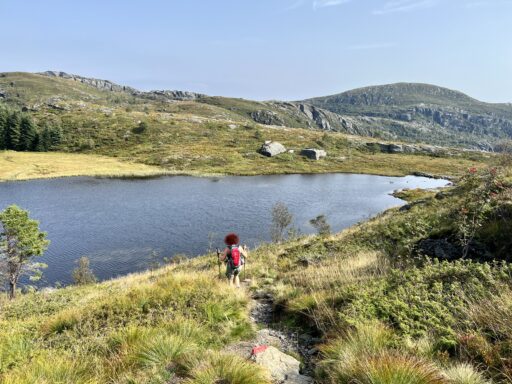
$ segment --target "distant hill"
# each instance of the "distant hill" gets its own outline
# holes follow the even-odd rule
[[[92,119],[97,111],[117,109],[116,115],[119,120],[119,107],[123,106],[126,111],[171,111],[201,118],[228,121],[240,121],[265,125],[333,131],[394,141],[423,142],[429,144],[458,146],[467,148],[492,150],[499,141],[512,138],[512,105],[484,103],[457,91],[427,84],[401,83],[361,88],[334,95],[292,102],[273,101],[261,102],[242,99],[211,96],[186,91],[160,90],[145,92],[105,80],[84,77],[56,71],[49,71],[37,74],[16,72],[0,74],[0,101],[40,115],[46,112],[66,112],[67,117],[75,112],[81,121],[87,118],[88,110]],[[130,112],[125,112],[123,118],[130,118]]]
[[[428,84],[408,83],[393,84],[360,88],[334,95],[309,99],[302,102],[339,114],[369,118],[371,122],[381,126],[383,134],[405,140],[426,141],[439,144],[446,143],[478,147],[487,149],[498,140],[512,137],[512,104],[492,104],[479,101],[459,92]]]

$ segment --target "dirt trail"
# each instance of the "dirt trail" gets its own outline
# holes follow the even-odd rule
[[[255,338],[251,341],[238,343],[228,346],[225,350],[253,360],[269,369],[276,383],[291,384],[304,384],[313,383],[314,361],[318,351],[315,346],[320,340],[294,330],[281,327],[274,320],[273,299],[271,295],[262,291],[258,291],[251,296],[251,303],[250,318],[257,331]],[[272,354],[265,352],[270,355],[264,359],[254,355],[262,351],[266,351],[268,347]],[[299,362],[295,359],[300,357],[302,362],[299,375]]]

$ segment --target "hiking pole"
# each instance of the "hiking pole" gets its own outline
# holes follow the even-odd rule
[[[221,252],[220,252],[219,248],[216,248],[217,258],[218,269],[219,279],[221,279],[221,265],[220,256]]]
[[[243,272],[243,279],[245,282],[246,278],[246,271],[247,257],[244,257]],[[246,253],[247,253],[247,246],[244,244],[243,248]]]

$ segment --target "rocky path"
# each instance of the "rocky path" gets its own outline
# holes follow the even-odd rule
[[[263,292],[258,292],[252,296],[250,316],[252,322],[258,330],[255,339],[245,342],[236,343],[227,347],[227,351],[231,352],[252,360],[266,368],[270,373],[274,383],[283,384],[310,384],[314,382],[311,376],[314,369],[314,358],[318,351],[314,344],[320,341],[293,330],[285,329],[278,329],[273,322],[274,316],[272,296]],[[303,364],[293,356],[300,357]]]

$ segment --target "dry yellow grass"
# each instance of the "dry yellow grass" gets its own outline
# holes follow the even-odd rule
[[[0,181],[6,181],[75,176],[93,176],[138,177],[153,176],[167,174],[167,171],[159,167],[146,165],[138,163],[126,162],[104,156],[79,154],[72,154],[53,152],[48,153],[0,151]]]

